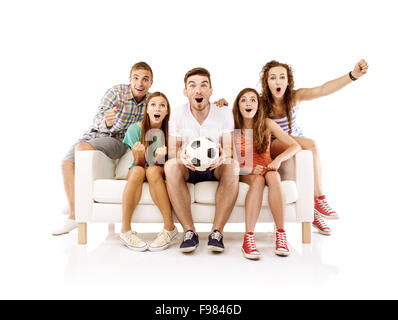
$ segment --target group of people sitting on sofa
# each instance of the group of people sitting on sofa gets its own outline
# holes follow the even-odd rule
[[[102,100],[92,126],[72,147],[62,161],[62,173],[69,209],[69,217],[52,235],[65,234],[76,228],[74,200],[75,164],[75,151],[90,150],[100,150],[112,159],[119,159],[130,147],[134,160],[129,170],[123,195],[122,208],[123,214],[120,239],[125,246],[136,251],[158,251],[167,248],[178,234],[172,215],[172,207],[184,231],[184,235],[180,247],[181,252],[193,252],[199,244],[199,238],[192,220],[190,195],[186,182],[219,181],[215,197],[215,215],[208,241],[209,251],[220,252],[224,251],[223,231],[237,199],[239,180],[250,185],[245,200],[245,223],[246,227],[242,248],[243,255],[249,259],[260,259],[260,253],[256,246],[254,231],[261,209],[264,187],[268,186],[268,202],[275,224],[275,254],[282,256],[289,255],[284,222],[285,202],[278,170],[282,162],[292,158],[300,149],[312,151],[314,167],[314,219],[312,224],[322,235],[331,235],[331,230],[322,218],[337,219],[337,214],[328,203],[322,189],[320,160],[315,142],[311,139],[304,137],[302,130],[296,123],[296,116],[300,102],[317,98],[333,93],[367,73],[368,63],[361,59],[348,74],[313,88],[295,89],[291,66],[273,60],[265,64],[261,72],[261,94],[251,87],[241,90],[235,100],[231,111],[225,98],[211,104],[212,86],[210,74],[205,68],[195,68],[187,72],[184,78],[184,94],[189,102],[172,110],[166,95],[160,92],[148,93],[153,81],[152,68],[145,62],[136,63],[130,70],[130,83],[115,86],[108,90]],[[164,228],[150,244],[140,239],[137,233],[131,230],[131,217],[140,200],[144,181],[148,182],[151,196],[163,216]],[[206,171],[197,171],[186,155],[187,141],[203,135],[218,143],[219,155]]]

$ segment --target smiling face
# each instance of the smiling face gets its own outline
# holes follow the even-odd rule
[[[210,98],[212,94],[212,90],[209,78],[207,76],[199,75],[192,75],[186,79],[186,86],[184,90],[184,95],[188,98],[190,105],[193,109],[197,111],[201,111],[210,105],[209,104]]]
[[[280,66],[277,66],[270,69],[268,75],[267,83],[273,97],[277,99],[278,98],[282,98],[284,95],[288,86],[288,78],[287,71],[284,67]]]
[[[142,69],[133,69],[131,73],[130,80],[130,84],[133,95],[136,101],[139,102],[145,97],[153,82],[152,77],[152,75],[150,71]]]
[[[168,104],[165,98],[161,96],[156,96],[151,99],[148,103],[147,108],[147,114],[148,114],[151,125],[151,127],[160,127],[164,118],[165,118],[168,113]]]
[[[258,100],[257,96],[254,92],[250,91],[241,96],[238,103],[239,103],[239,109],[241,116],[242,114],[243,119],[251,119],[256,115],[258,108]]]

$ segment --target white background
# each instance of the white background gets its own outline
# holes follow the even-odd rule
[[[154,72],[154,84],[151,91],[163,91],[169,98],[172,106],[186,102],[182,92],[184,72],[200,65],[211,72],[214,90],[213,99],[225,97],[231,104],[240,90],[246,87],[259,88],[259,73],[265,62],[274,59],[293,65],[296,88],[316,86],[348,73],[361,58],[367,59],[370,67],[367,75],[331,96],[301,104],[298,121],[307,136],[315,139],[320,149],[324,173],[324,188],[331,202],[342,218],[333,228],[351,232],[340,251],[328,258],[333,265],[343,265],[346,256],[370,266],[362,278],[371,282],[369,286],[356,282],[357,289],[333,286],[322,288],[334,298],[378,297],[396,298],[397,241],[395,231],[398,224],[396,198],[398,172],[396,168],[397,66],[396,31],[398,27],[395,1],[232,1],[217,0],[185,1],[2,1],[0,5],[1,48],[0,52],[1,126],[1,157],[0,290],[0,298],[73,297],[64,287],[63,274],[65,267],[58,244],[49,234],[53,226],[63,218],[59,213],[65,204],[60,167],[61,160],[72,144],[89,126],[105,91],[114,85],[127,82],[130,69],[134,63],[143,60],[150,64]],[[49,271],[44,265],[52,255],[56,259]],[[333,247],[333,239],[327,245]]]

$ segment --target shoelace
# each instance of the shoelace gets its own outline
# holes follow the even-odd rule
[[[132,244],[137,245],[143,242],[142,241],[137,235],[137,232],[133,231],[129,233],[126,237],[127,238],[129,242],[134,243]]]
[[[211,239],[217,239],[215,240],[220,241],[222,237],[222,234],[219,232],[213,232],[211,235]]]
[[[319,225],[317,226],[321,228],[319,229],[326,230],[324,229],[329,229],[329,228],[326,224],[323,219],[319,214],[315,213],[314,216],[314,221],[316,225]]]
[[[170,238],[169,234],[164,230],[162,230],[157,236],[155,240],[157,242],[161,242],[168,241]]]
[[[330,214],[334,213],[334,211],[330,206],[326,200],[327,199],[317,199],[318,204],[322,207],[321,208],[325,210],[326,212],[326,213]]]
[[[255,238],[254,234],[246,234],[245,239],[245,244],[246,244],[250,251],[258,251],[256,247]]]
[[[280,232],[276,231],[276,247],[278,248],[282,248],[289,249],[287,248],[287,244],[286,233],[284,232]]]
[[[189,240],[191,240],[194,235],[194,232],[192,231],[187,231],[184,236],[184,241]]]

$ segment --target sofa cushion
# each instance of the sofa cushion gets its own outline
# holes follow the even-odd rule
[[[124,155],[116,162],[115,173],[115,179],[127,179],[128,171],[129,173],[129,168],[133,162],[134,159],[132,153],[130,149],[128,149]]]
[[[215,204],[215,194],[218,186],[218,182],[209,181],[207,182],[202,182],[195,184],[195,202],[203,204]],[[287,204],[295,202],[298,198],[298,194],[295,181],[287,180],[282,181],[282,188],[285,194],[285,203]],[[245,202],[246,195],[249,189],[249,185],[243,182],[239,182],[239,191],[237,199],[235,206],[244,206]],[[264,192],[262,206],[268,206],[268,188],[266,185]]]
[[[108,203],[121,204],[124,189],[127,182],[126,180],[99,179],[98,179],[93,182],[93,200],[100,203]],[[148,182],[144,182],[143,186],[141,199],[139,204],[154,204],[154,203],[150,194]],[[194,188],[193,184],[188,183],[188,187],[191,197],[191,203],[195,202],[194,201]]]

